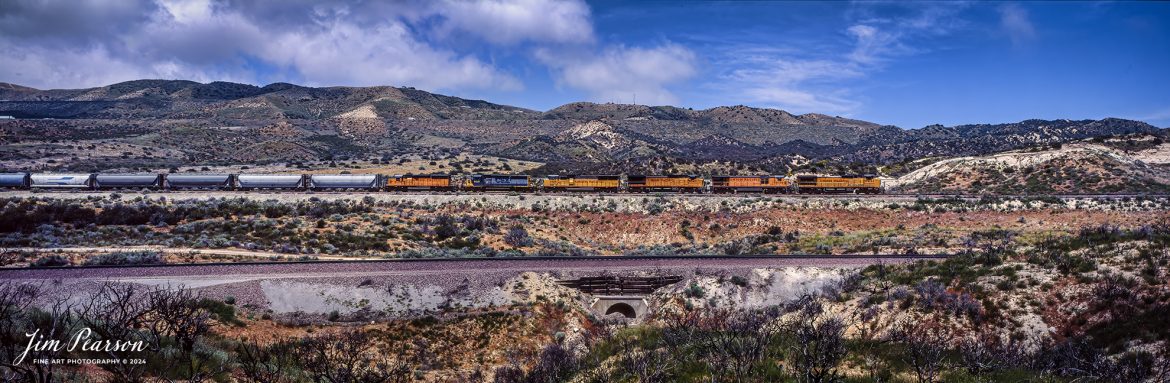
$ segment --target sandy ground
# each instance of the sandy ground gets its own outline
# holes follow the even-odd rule
[[[966,169],[1003,169],[1007,166],[1011,169],[1022,170],[1029,166],[1037,166],[1059,158],[1083,158],[1102,157],[1111,158],[1122,164],[1135,164],[1139,162],[1155,165],[1170,164],[1170,143],[1156,146],[1150,149],[1134,152],[1126,152],[1104,145],[1089,143],[1075,143],[1063,145],[1060,149],[1038,151],[1009,151],[987,156],[971,157],[959,157],[944,159],[908,173],[898,178],[883,180],[887,187],[898,187],[910,185],[954,171]]]
[[[1103,145],[1084,143],[1076,143],[1063,146],[1059,149],[1036,152],[1012,151],[977,157],[957,157],[943,160],[923,167],[897,178],[887,181],[885,186],[895,188],[912,184],[938,175],[955,171],[961,169],[968,169],[980,167],[1007,168],[1021,169],[1031,166],[1035,166],[1062,157],[1100,155],[1111,157],[1123,163],[1132,163],[1139,158],[1122,153],[1117,150]],[[1161,153],[1151,148],[1152,152],[1143,157],[1155,161]]]
[[[1149,164],[1156,164],[1165,165],[1170,164],[1170,143],[1164,143],[1155,147],[1137,152],[1133,154],[1133,158]]]

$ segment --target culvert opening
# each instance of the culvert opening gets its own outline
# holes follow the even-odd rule
[[[631,319],[636,318],[636,311],[631,305],[624,303],[618,303],[614,304],[607,309],[605,315],[609,315],[615,313],[619,313],[626,317]]]

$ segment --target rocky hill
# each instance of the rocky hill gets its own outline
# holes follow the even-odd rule
[[[913,130],[823,114],[795,115],[782,110],[736,106],[696,110],[675,107],[581,102],[567,104],[545,112],[431,93],[409,87],[306,87],[282,82],[261,86],[223,82],[204,83],[166,80],[135,80],[97,88],[42,90],[0,83],[0,115],[14,116],[17,120],[0,120],[0,164],[10,168],[24,168],[21,163],[36,163],[38,168],[63,169],[169,165],[174,163],[211,164],[411,157],[449,157],[465,153],[543,162],[563,171],[646,172],[671,171],[772,173],[802,170],[834,173],[872,171],[895,163],[903,174],[924,158],[975,156],[1087,139],[1139,134],[1167,138],[1167,131],[1136,121],[1116,119],[1092,120],[1029,120],[1016,123],[926,127]],[[92,157],[75,155],[78,146],[103,148],[92,140],[104,140],[103,145],[139,145],[144,153],[108,152],[109,161],[93,162]],[[157,158],[163,153],[184,153],[180,158]]]
[[[983,156],[951,158],[931,163],[887,183],[889,187],[905,192],[935,193],[1034,194],[1104,193],[1170,193],[1170,143],[1159,143],[1137,151],[1119,149],[1106,143],[1078,142],[1049,148],[1012,151]]]
[[[263,87],[225,82],[202,83],[173,80],[135,80],[97,88],[66,90],[39,90],[0,83],[0,113],[21,118],[67,118],[84,119],[151,118],[184,119],[195,118],[260,119],[283,118],[316,120],[335,117],[363,108],[376,110],[380,117],[394,119],[493,119],[510,117],[512,113],[538,115],[525,109],[434,94],[412,88],[378,87],[337,87],[315,88],[283,83],[275,83]]]

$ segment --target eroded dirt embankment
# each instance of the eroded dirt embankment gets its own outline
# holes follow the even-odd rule
[[[683,278],[681,282],[662,288],[646,297],[651,312],[685,294],[684,290],[695,286],[706,291],[706,298],[721,305],[749,308],[783,304],[806,294],[817,293],[836,284],[846,275],[867,264],[901,262],[907,259],[847,258],[786,259],[782,258],[696,258],[692,259],[534,260],[405,261],[386,262],[184,266],[174,267],[8,270],[0,272],[5,278],[43,284],[62,284],[74,287],[65,290],[81,295],[99,282],[111,281],[166,288],[191,288],[206,297],[221,300],[231,299],[239,306],[277,315],[352,315],[370,319],[398,319],[468,310],[485,310],[538,302],[565,302],[587,311],[593,296],[559,285],[558,280],[600,275],[639,276],[677,275]]]

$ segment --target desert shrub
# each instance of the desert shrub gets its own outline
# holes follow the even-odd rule
[[[449,258],[472,257],[493,257],[505,255],[524,255],[521,253],[514,253],[510,251],[499,252],[489,247],[469,248],[448,248],[427,247],[416,249],[410,249],[388,256],[390,258]]]
[[[705,290],[701,286],[693,282],[684,290],[684,294],[688,297],[695,298],[703,298],[706,294]]]
[[[429,236],[432,242],[440,242],[458,236],[466,236],[479,233],[498,233],[498,222],[494,219],[487,217],[467,216],[456,216],[448,214],[438,214],[433,216],[416,219],[415,223],[421,227],[419,231],[424,235]]]
[[[198,301],[197,305],[211,314],[213,318],[225,324],[240,326],[244,326],[244,323],[236,315],[235,307],[232,305],[218,300],[207,298],[203,298]]]
[[[160,252],[146,250],[148,251],[138,251],[116,252],[101,254],[89,257],[85,260],[84,265],[88,266],[111,265],[149,265],[166,264],[165,260]]]
[[[76,202],[64,201],[51,201],[43,202],[33,199],[26,199],[8,198],[0,209],[0,232],[31,232],[41,225],[46,224],[69,224],[75,226],[84,226],[95,222],[96,213],[93,208],[82,206]]]
[[[30,263],[30,267],[54,267],[67,266],[71,264],[70,258],[57,254],[52,254],[41,257]]]
[[[534,243],[532,237],[530,237],[528,232],[521,225],[517,225],[510,228],[503,238],[505,243],[513,247],[525,247],[530,246]]]
[[[542,382],[557,382],[566,381],[579,369],[579,363],[573,354],[557,343],[553,343],[544,347],[539,356],[536,364],[526,374],[516,366],[507,366],[497,369],[497,382],[537,383]]]
[[[945,366],[947,348],[950,337],[939,323],[931,321],[923,323],[900,322],[891,332],[891,337],[904,345],[904,361],[911,369],[918,382],[928,383],[937,381]]]
[[[540,248],[535,255],[540,256],[568,256],[572,257],[585,256],[594,256],[598,254],[594,251],[582,248],[570,242],[564,241],[552,241],[541,239],[536,241]]]
[[[840,381],[845,377],[836,369],[848,352],[845,336],[847,325],[841,318],[826,315],[820,302],[810,296],[805,296],[788,308],[798,313],[784,323],[785,335],[790,336],[792,345],[788,351],[789,369],[798,382],[829,382]]]
[[[301,367],[302,372],[310,381],[327,382],[404,382],[413,381],[414,361],[408,361],[402,349],[389,353],[377,351],[375,337],[366,331],[358,330],[348,330],[340,333],[333,333],[299,340],[293,350],[297,364]]]
[[[632,256],[647,256],[651,257],[658,256],[668,256],[687,255],[687,251],[680,247],[665,245],[655,245],[649,246],[641,245],[638,247],[630,250],[625,253],[625,255]]]

